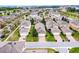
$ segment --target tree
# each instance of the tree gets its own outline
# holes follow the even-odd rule
[[[32,18],[31,23],[33,26],[34,24],[34,20]]]
[[[44,17],[43,18],[41,22],[45,25],[46,23]]]
[[[37,31],[36,31],[35,27],[33,27],[32,32],[33,37],[37,37],[38,35]]]
[[[70,7],[66,10],[70,12],[75,12],[76,10],[77,9],[73,8]]]

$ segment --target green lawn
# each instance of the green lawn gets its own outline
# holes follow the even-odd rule
[[[3,41],[9,36],[10,32],[5,28],[4,28],[2,33],[6,36],[0,41]]]
[[[72,35],[75,39],[75,40],[79,41],[79,32],[75,31],[72,33]]]
[[[0,16],[7,16],[5,13],[4,14],[0,14]]]
[[[46,41],[52,42],[56,42],[56,41],[53,35],[47,31],[46,34]]]
[[[63,41],[66,41],[66,35],[62,33],[64,32],[61,32],[60,34],[60,35]]]
[[[20,36],[19,31],[19,27],[14,33],[8,40],[9,41],[18,41]]]
[[[77,15],[75,14],[77,13],[67,12],[61,12],[61,14],[69,17],[74,19],[78,19]]]
[[[79,32],[71,28],[69,28],[73,31],[72,35],[75,40],[79,41]]]
[[[3,29],[3,34],[5,34],[5,37],[0,41],[4,41],[10,34],[11,33],[12,33],[11,31],[10,33],[6,27]],[[17,30],[18,32],[15,31],[15,32],[13,36],[15,36],[16,39],[17,36],[15,35],[19,35],[19,30]],[[12,29],[13,32],[14,30],[15,30],[17,26],[14,26]],[[11,39],[12,38],[8,39],[11,40]]]
[[[34,25],[31,25],[30,31],[27,37],[26,36],[26,41],[29,42],[37,42],[38,40],[38,34],[36,30]]]
[[[57,50],[50,48],[46,48],[48,49],[48,53],[58,53],[58,51],[55,51]]]
[[[5,36],[2,40],[1,38],[2,43],[5,39],[6,41],[6,37],[7,38],[9,34],[5,35]]]
[[[1,13],[0,16],[3,16]]]
[[[79,47],[73,47],[75,48],[71,48],[69,51],[69,53],[79,53]]]

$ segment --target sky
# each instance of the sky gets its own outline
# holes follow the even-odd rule
[[[13,5],[22,6],[23,5],[28,6],[32,5],[30,6],[34,5],[32,6],[36,5],[38,6],[38,5],[42,6],[43,5],[50,5],[48,6],[53,5],[78,5],[79,3],[78,1],[79,1],[79,0],[4,0],[0,0],[0,6],[3,5],[3,6],[7,5],[11,5],[9,6]]]

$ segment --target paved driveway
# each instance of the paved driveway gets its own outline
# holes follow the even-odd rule
[[[58,35],[54,35],[54,36],[57,41],[58,42],[62,42],[62,38]]]
[[[66,37],[69,38],[67,39],[71,41],[69,42],[76,42],[76,41],[71,35],[66,35]]]

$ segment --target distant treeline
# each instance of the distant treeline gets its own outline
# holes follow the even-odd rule
[[[18,8],[14,8],[4,7],[0,7],[0,11],[12,10],[16,9]]]
[[[28,9],[28,7],[33,8],[58,8],[60,6],[27,6]]]
[[[72,12],[79,12],[79,10],[76,10],[76,8],[72,8],[70,6],[67,10],[67,11]]]

